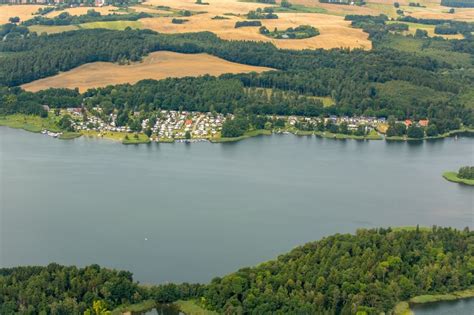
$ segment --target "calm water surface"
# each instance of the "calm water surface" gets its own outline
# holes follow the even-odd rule
[[[422,304],[411,307],[416,315],[429,315],[433,314],[440,315],[470,315],[474,314],[474,297],[469,299],[464,299],[456,301],[436,302],[437,303]]]
[[[152,283],[171,281],[206,282],[214,277],[273,258],[301,244],[338,232],[354,232],[357,228],[406,225],[437,225],[473,228],[473,189],[445,181],[441,176],[442,172],[473,163],[474,138],[449,139],[419,144],[345,141],[279,135],[255,138],[232,144],[158,144],[127,146],[108,141],[81,138],[70,141],[63,141],[14,129],[0,128],[0,222],[0,266],[8,266],[51,263],[83,265],[96,263],[104,266],[131,270],[138,281]]]

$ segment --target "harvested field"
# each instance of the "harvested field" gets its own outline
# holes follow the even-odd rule
[[[371,43],[368,39],[368,35],[361,30],[352,28],[349,21],[344,21],[343,17],[325,14],[299,13],[278,13],[279,19],[271,20],[261,20],[262,24],[269,29],[284,29],[301,25],[311,25],[319,29],[321,34],[312,38],[298,40],[290,39],[272,39],[262,35],[258,31],[259,27],[246,27],[235,29],[235,25],[236,21],[243,20],[239,17],[233,16],[226,16],[230,19],[222,20],[211,20],[216,14],[206,13],[188,17],[189,22],[182,24],[171,24],[171,18],[160,17],[156,18],[141,19],[144,28],[148,28],[159,32],[168,33],[180,33],[206,31],[213,32],[221,38],[229,40],[247,40],[273,42],[278,48],[293,49],[314,49],[321,48],[328,49],[341,47],[371,49]]]
[[[50,77],[42,79],[21,86],[26,90],[31,91],[38,91],[52,87],[57,88],[79,88],[80,91],[84,91],[90,88],[127,83],[135,83],[144,79],[162,79],[170,77],[175,77],[196,76],[208,74],[213,75],[218,75],[226,73],[235,73],[260,72],[274,70],[269,68],[251,66],[229,62],[219,58],[205,54],[182,54],[162,51],[152,53],[141,62],[123,66],[116,64],[104,62],[98,62],[86,64],[69,71]]]
[[[240,14],[244,14],[248,13],[248,11],[257,9],[258,8],[262,8],[271,5],[260,4],[262,3],[240,2],[237,0],[206,0],[205,2],[209,3],[209,5],[199,5],[195,4],[196,0],[147,0],[143,3],[146,5],[157,6],[167,6],[175,9],[195,11],[205,11],[210,14],[219,15],[226,13]]]
[[[0,5],[0,24],[4,24],[9,22],[9,18],[17,16],[20,17],[20,21],[24,21],[30,19],[34,17],[33,13],[37,12],[39,8],[46,7],[42,5]]]

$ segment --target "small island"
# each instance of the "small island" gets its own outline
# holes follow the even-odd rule
[[[474,186],[474,166],[462,166],[457,173],[455,172],[448,171],[448,172],[443,173],[443,177],[447,180],[453,182],[471,186]]]
[[[278,39],[304,39],[314,37],[320,34],[319,30],[313,26],[307,25],[301,25],[294,28],[290,27],[285,30],[279,30],[276,28],[272,31],[268,30],[265,26],[260,27],[259,32],[263,35],[271,38]]]

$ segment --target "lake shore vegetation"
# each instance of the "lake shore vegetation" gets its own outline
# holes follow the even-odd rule
[[[466,185],[470,186],[474,186],[474,167],[472,166],[464,166],[460,168],[458,172],[447,172],[443,173],[443,178],[444,178],[449,181]]]

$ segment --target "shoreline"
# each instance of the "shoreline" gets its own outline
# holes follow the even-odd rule
[[[447,171],[448,172],[444,172],[442,175],[444,179],[450,182],[456,183],[467,186],[474,186],[474,179],[469,179],[459,178],[457,172]]]
[[[178,142],[191,143],[196,142],[227,143],[236,142],[258,136],[269,136],[275,134],[291,134],[302,137],[316,137],[337,140],[376,141],[384,140],[387,142],[417,142],[442,139],[455,136],[470,136],[474,135],[474,129],[466,128],[451,131],[441,135],[417,139],[404,137],[388,137],[380,133],[374,132],[364,136],[316,131],[306,131],[294,129],[276,129],[272,130],[262,129],[247,131],[244,135],[233,138],[228,138],[222,137],[210,138],[180,139],[166,138],[154,140],[143,133],[129,133],[109,131],[105,132],[93,131],[66,132],[61,130],[54,126],[53,122],[43,118],[31,116],[32,121],[10,121],[0,116],[0,126],[9,127],[15,129],[22,129],[29,132],[40,133],[46,130],[61,133],[57,138],[63,140],[70,140],[78,138],[82,136],[100,139],[112,140],[127,145],[136,144],[148,144],[152,142],[161,143],[173,143]]]
[[[395,306],[393,311],[395,315],[413,315],[414,311],[412,310],[412,306],[415,305],[427,304],[450,301],[457,301],[465,299],[469,299],[474,298],[474,287],[465,290],[461,290],[443,294],[425,295],[416,296],[412,298],[407,301],[398,302]]]

